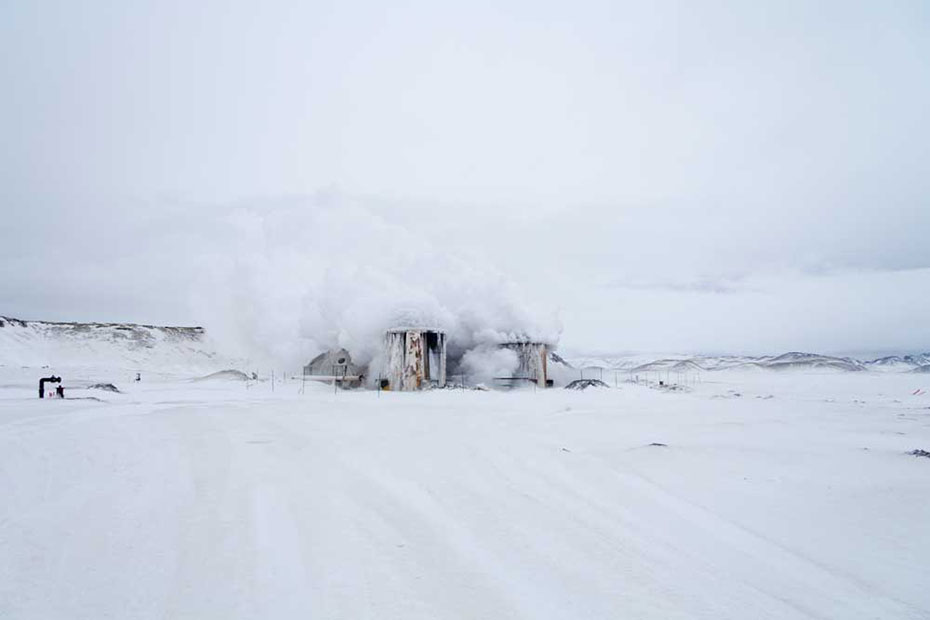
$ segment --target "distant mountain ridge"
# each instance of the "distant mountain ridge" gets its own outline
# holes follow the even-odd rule
[[[159,326],[128,323],[89,323],[23,320],[0,315],[0,364],[32,366],[71,364],[111,364],[131,366],[212,366],[217,360],[217,354],[202,327]]]
[[[803,352],[789,352],[770,356],[701,356],[668,356],[653,358],[644,355],[591,357],[579,356],[565,356],[565,362],[575,368],[599,368],[629,372],[652,372],[656,371],[687,372],[691,371],[758,370],[776,371],[807,370],[850,372],[872,371],[877,372],[911,372],[930,373],[930,352],[913,355],[889,356],[868,360]]]
[[[175,330],[179,331],[204,334],[204,328],[199,326],[160,326],[148,324],[105,322],[82,322],[60,321],[36,320],[26,320],[0,315],[0,328],[7,326],[15,326],[26,327],[32,325],[38,325],[87,328],[96,327],[139,328],[167,330]]]
[[[24,320],[0,315],[0,365],[39,366],[69,364],[100,364],[133,367],[197,367],[206,370],[232,367],[239,361],[220,355],[203,327],[163,326],[129,323],[67,322]],[[804,352],[790,352],[772,356],[698,355],[673,355],[661,356],[637,355],[597,356],[570,355],[552,352],[549,357],[555,368],[580,369],[594,368],[627,372],[684,372],[738,370],[860,372],[865,371],[930,373],[930,353],[886,356],[869,360]]]

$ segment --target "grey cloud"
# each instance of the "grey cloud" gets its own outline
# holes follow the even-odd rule
[[[607,340],[622,348],[733,347],[842,348],[925,338],[926,317],[903,306],[921,307],[920,287],[930,261],[930,129],[925,120],[930,104],[930,34],[925,3],[579,2],[411,3],[389,7],[376,3],[208,2],[111,3],[12,0],[0,6],[0,80],[8,86],[0,104],[0,311],[38,318],[207,323],[191,300],[204,285],[197,265],[249,254],[281,233],[243,235],[234,214],[343,207],[348,218],[367,212],[477,264],[492,264],[511,285],[562,313],[566,338],[593,348]],[[813,299],[819,286],[857,312],[841,328]],[[768,317],[763,333],[739,317]]]

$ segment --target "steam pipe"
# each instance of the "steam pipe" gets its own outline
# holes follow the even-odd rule
[[[56,383],[60,383],[62,378],[53,376],[40,379],[39,384],[39,397],[40,399],[44,398],[45,388],[45,382]]]

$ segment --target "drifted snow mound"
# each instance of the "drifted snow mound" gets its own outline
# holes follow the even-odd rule
[[[0,365],[23,366],[99,365],[135,368],[201,368],[205,371],[230,366],[230,362],[219,359],[214,347],[201,327],[172,327],[134,324],[27,321],[0,316]]]
[[[195,378],[194,381],[206,381],[223,380],[246,381],[250,378],[247,374],[241,371],[233,369],[228,369],[209,374],[202,377]]]
[[[607,384],[600,380],[596,379],[577,379],[565,386],[565,389],[576,390],[585,390],[589,388],[610,388]]]

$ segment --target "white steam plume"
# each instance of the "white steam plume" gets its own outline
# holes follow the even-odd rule
[[[485,345],[481,345],[466,352],[462,358],[461,373],[465,375],[469,383],[478,384],[492,385],[495,378],[514,376],[519,364],[518,354],[513,349],[503,349]]]
[[[541,312],[525,302],[505,274],[479,257],[457,255],[445,250],[447,240],[390,219],[362,206],[343,200],[297,200],[273,209],[239,208],[220,220],[219,231],[225,240],[204,257],[197,269],[204,276],[196,288],[195,307],[209,331],[233,352],[261,362],[286,364],[293,368],[330,347],[345,347],[358,363],[366,364],[379,357],[386,328],[415,325],[445,329],[453,359],[476,347],[522,338],[556,343],[562,328],[552,312]]]

